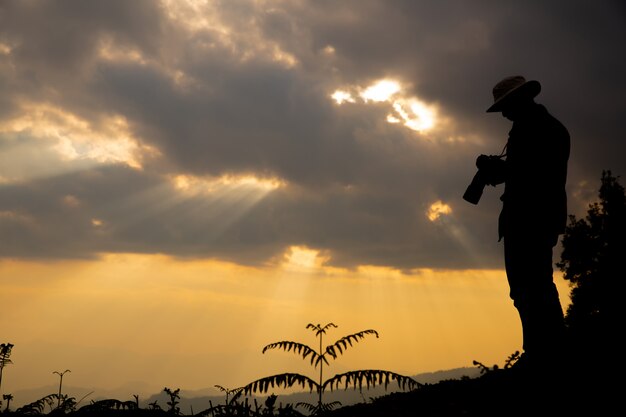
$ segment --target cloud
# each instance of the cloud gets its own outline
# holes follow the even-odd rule
[[[624,57],[614,53],[623,34],[623,8],[612,2],[590,5],[580,2],[540,4],[448,1],[444,2],[376,1],[263,2],[253,0],[237,2],[106,2],[25,2],[3,3],[0,26],[0,85],[6,93],[0,100],[0,229],[6,237],[0,254],[15,257],[92,257],[104,252],[168,253],[172,255],[227,259],[246,264],[264,264],[298,246],[323,253],[326,265],[455,268],[500,266],[500,253],[495,232],[500,190],[487,189],[478,208],[460,199],[475,171],[474,160],[479,153],[499,153],[506,139],[509,123],[485,112],[490,103],[492,85],[505,75],[520,73],[543,82],[541,99],[570,129],[574,143],[570,165],[570,212],[580,212],[589,199],[582,199],[578,184],[594,182],[605,167],[622,174],[625,130],[621,117]],[[440,219],[434,223],[425,216],[434,201],[442,201],[439,211]]]

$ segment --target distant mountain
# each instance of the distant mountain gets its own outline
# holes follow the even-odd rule
[[[161,387],[156,387],[140,382],[132,382],[115,389],[106,390],[97,388],[64,386],[63,393],[73,397],[80,402],[78,408],[91,402],[103,399],[117,399],[121,401],[134,400],[133,395],[139,395],[140,407],[147,408],[148,404],[156,402],[162,408],[167,409],[168,395],[163,392]],[[206,409],[213,405],[222,404],[225,400],[225,394],[214,388],[206,388],[195,390],[180,390],[181,397],[179,406],[182,413],[187,414],[196,413]],[[350,388],[346,390],[336,390],[324,394],[325,401],[340,401],[343,406],[367,402],[375,398],[399,391],[395,382],[388,386],[387,390],[380,386],[371,389],[355,390]],[[412,377],[417,381],[423,384],[433,384],[445,380],[455,380],[465,376],[472,378],[477,377],[480,373],[478,368],[466,367],[419,374]],[[20,390],[13,393],[14,399],[11,404],[11,408],[15,409],[35,401],[47,395],[58,392],[58,386],[49,385],[33,389]],[[316,403],[317,399],[314,393],[302,392],[283,394],[277,391],[278,399],[276,404],[294,404],[300,402]],[[263,395],[259,395],[249,398],[252,403],[255,399],[261,405],[272,392]],[[179,387],[168,387],[174,389]]]

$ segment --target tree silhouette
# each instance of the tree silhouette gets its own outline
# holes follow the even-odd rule
[[[3,370],[5,366],[14,363],[10,359],[12,349],[14,345],[10,343],[2,343],[0,346],[0,391],[1,393],[2,380]]]
[[[5,413],[7,413],[9,412],[9,408],[11,400],[14,398],[12,394],[4,394],[2,397],[3,399],[7,401],[6,407],[5,409]]]
[[[319,347],[318,351],[306,345],[291,341],[282,341],[270,344],[263,348],[263,353],[272,349],[281,349],[288,352],[292,351],[305,359],[309,358],[311,365],[315,368],[319,368],[318,380],[316,381],[304,375],[296,373],[283,373],[259,379],[243,387],[245,395],[256,392],[265,393],[274,386],[288,388],[294,386],[308,387],[311,392],[315,390],[319,396],[317,404],[300,403],[296,405],[307,409],[313,415],[318,415],[341,405],[339,402],[323,403],[323,394],[327,388],[332,390],[342,385],[346,388],[351,387],[361,389],[364,385],[368,388],[383,384],[386,389],[390,382],[395,380],[401,389],[414,389],[422,386],[412,378],[388,371],[380,370],[359,370],[336,375],[324,381],[324,365],[330,365],[329,360],[334,360],[346,350],[369,335],[379,336],[377,331],[371,329],[362,331],[342,337],[334,343],[323,348],[323,337],[328,329],[339,327],[331,322],[323,326],[319,324],[315,325],[309,323],[306,327],[314,332],[319,341]]]
[[[571,216],[563,238],[563,250],[560,262],[556,264],[564,273],[564,278],[570,281],[571,291],[571,303],[566,312],[566,323],[576,339],[593,339],[597,344],[617,329],[617,309],[620,304],[618,300],[624,293],[618,289],[623,288],[624,272],[624,257],[626,253],[626,199],[624,188],[610,171],[603,171],[599,193],[599,202],[590,204],[585,218],[581,219]]]

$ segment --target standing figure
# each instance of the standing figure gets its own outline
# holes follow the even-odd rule
[[[523,76],[512,76],[501,80],[493,89],[494,103],[486,112],[498,112],[513,122],[503,154],[497,157],[482,157],[483,171],[481,178],[485,183],[493,185],[504,183],[504,192],[501,197],[502,207],[498,222],[499,238],[503,241],[505,267],[510,290],[510,296],[520,316],[523,333],[523,353],[519,362],[534,367],[551,366],[562,353],[565,329],[563,312],[558,292],[553,280],[553,249],[557,243],[560,234],[564,233],[567,219],[567,198],[565,189],[570,148],[570,137],[567,129],[540,104],[534,100],[542,88],[538,81],[527,81]],[[485,164],[487,158],[493,162]]]

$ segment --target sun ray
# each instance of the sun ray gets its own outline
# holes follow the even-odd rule
[[[187,175],[174,175],[165,177],[162,182],[131,195],[125,199],[111,202],[99,208],[94,216],[100,222],[97,226],[99,230],[119,234],[136,227],[148,227],[152,223],[158,226],[160,233],[170,234],[170,238],[182,242],[186,240],[194,241],[199,240],[206,243],[213,242],[221,238],[235,224],[274,191],[284,186],[285,182],[275,179],[266,179],[247,174],[242,176],[202,177]],[[158,219],[169,219],[165,223]]]

